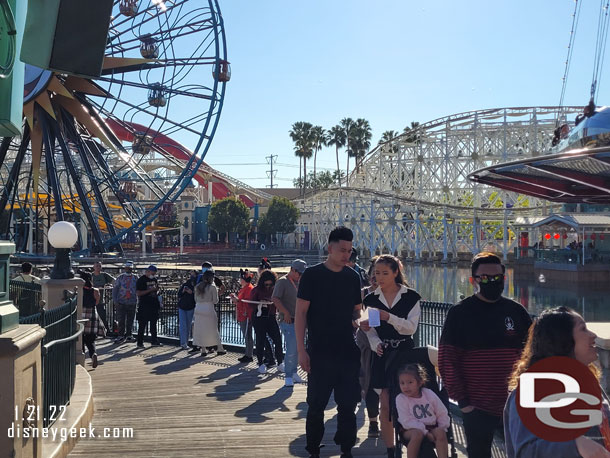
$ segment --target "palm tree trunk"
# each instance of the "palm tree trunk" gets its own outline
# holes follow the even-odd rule
[[[303,186],[304,192],[306,192],[307,186],[307,181],[306,162],[306,158],[304,155],[303,160]]]
[[[337,144],[336,147],[336,153],[337,171],[337,176],[339,187],[341,187],[341,179],[339,162],[338,151],[339,148]]]
[[[316,180],[316,171],[317,153],[317,147],[314,151],[314,171],[313,169],[314,175],[314,184],[316,183],[315,178]]]
[[[303,158],[299,157],[299,181],[300,193],[302,196],[303,192],[303,188],[302,173],[302,159]]]
[[[346,180],[345,182],[346,186],[349,186],[349,161],[350,159],[349,152],[348,150],[347,157],[347,161],[346,176]]]

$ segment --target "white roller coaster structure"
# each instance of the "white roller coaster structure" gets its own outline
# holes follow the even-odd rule
[[[328,189],[300,202],[300,232],[310,231],[312,248],[324,249],[328,233],[335,225],[346,225],[354,231],[354,246],[366,255],[387,252],[415,260],[435,259],[444,261],[457,260],[461,253],[465,258],[483,249],[490,249],[507,257],[517,241],[518,229],[514,224],[516,217],[542,216],[559,207],[538,199],[499,190],[469,181],[466,176],[475,170],[498,163],[546,154],[550,147],[557,121],[564,123],[572,120],[584,107],[526,107],[522,108],[497,108],[457,114],[434,120],[375,148],[364,159],[359,169],[350,175],[347,187]]]

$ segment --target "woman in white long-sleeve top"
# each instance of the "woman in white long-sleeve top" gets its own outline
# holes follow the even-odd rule
[[[380,326],[371,328],[367,319],[359,325],[367,334],[371,348],[375,352],[370,383],[376,391],[380,392],[380,400],[381,410],[380,414],[381,434],[387,448],[388,456],[394,456],[394,435],[390,412],[388,383],[395,377],[399,367],[406,362],[403,357],[407,351],[414,347],[413,336],[417,328],[421,312],[419,303],[420,295],[414,290],[407,286],[400,268],[400,262],[396,257],[389,255],[382,255],[376,261],[374,271],[378,286],[377,290],[365,297],[363,304],[369,309],[379,309],[380,321]]]

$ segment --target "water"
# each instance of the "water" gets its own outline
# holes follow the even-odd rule
[[[512,268],[507,268],[506,275],[506,286],[504,295],[513,299],[525,306],[531,314],[539,314],[543,309],[558,306],[567,306],[582,314],[586,322],[595,322],[610,321],[610,303],[608,299],[610,291],[610,285],[600,285],[581,287],[575,283],[550,283],[542,277],[534,277],[530,280],[516,279]],[[469,267],[417,265],[405,264],[405,271],[408,284],[419,292],[424,300],[454,303],[465,297],[473,294],[473,288],[469,281],[471,273]]]

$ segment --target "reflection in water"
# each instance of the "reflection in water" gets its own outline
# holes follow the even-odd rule
[[[531,281],[514,278],[513,269],[507,267],[506,278],[506,288],[503,294],[521,303],[533,314],[539,314],[543,309],[558,306],[567,306],[582,314],[586,321],[593,322],[610,321],[610,306],[607,299],[610,288],[609,284],[606,289],[594,290],[590,288],[579,288],[573,284],[554,284],[534,276]],[[473,294],[473,288],[469,281],[470,273],[469,267],[417,265],[405,264],[406,281],[421,294],[424,300],[455,303],[462,298]]]

